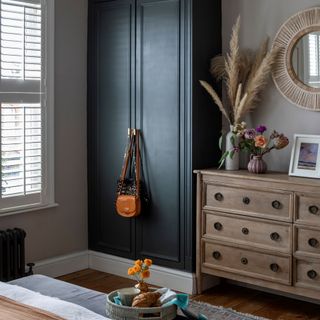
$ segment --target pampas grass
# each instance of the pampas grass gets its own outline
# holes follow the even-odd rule
[[[258,50],[253,53],[246,50],[240,50],[239,44],[240,22],[240,15],[233,27],[230,42],[230,51],[225,57],[221,56],[217,56],[211,59],[210,72],[213,77],[217,80],[222,80],[226,86],[228,102],[223,104],[219,96],[209,83],[200,80],[201,85],[205,88],[230,124],[236,125],[241,122],[246,114],[254,110],[261,98],[261,94],[268,82],[269,75],[274,65],[276,57],[278,52],[274,50],[268,52],[268,39],[262,42]]]

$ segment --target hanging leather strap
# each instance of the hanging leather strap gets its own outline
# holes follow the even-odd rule
[[[132,129],[128,129],[128,143],[126,152],[125,152],[123,165],[120,177],[120,181],[122,184],[124,180],[127,172],[130,159],[132,156],[132,149],[134,140],[133,131]],[[117,193],[120,194],[120,191]]]
[[[135,151],[136,159],[135,163],[136,181],[136,188],[137,192],[136,196],[139,197],[140,193],[140,145],[139,147],[140,130],[136,129],[135,130]]]

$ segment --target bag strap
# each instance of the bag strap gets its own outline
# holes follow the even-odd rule
[[[128,129],[128,142],[126,151],[124,155],[124,160],[122,169],[120,177],[120,181],[123,182],[125,178],[127,172],[129,161],[132,155],[133,139],[133,131],[132,129]]]
[[[135,151],[136,159],[135,164],[136,182],[136,186],[137,194],[136,196],[140,197],[140,144],[139,146],[140,140],[139,142],[140,134],[140,130],[136,129],[135,130]]]

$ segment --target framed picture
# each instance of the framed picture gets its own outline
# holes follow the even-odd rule
[[[296,134],[294,137],[294,144],[292,150],[289,172],[289,175],[293,176],[297,176],[315,178],[320,178],[320,136],[312,135],[308,135]]]

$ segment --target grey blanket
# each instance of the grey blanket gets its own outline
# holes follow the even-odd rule
[[[62,300],[70,302],[84,307],[98,314],[102,315],[106,317],[106,294],[61,281],[56,279],[54,279],[41,275],[34,275],[14,280],[8,283],[17,285],[42,294],[47,296],[56,297]]]

